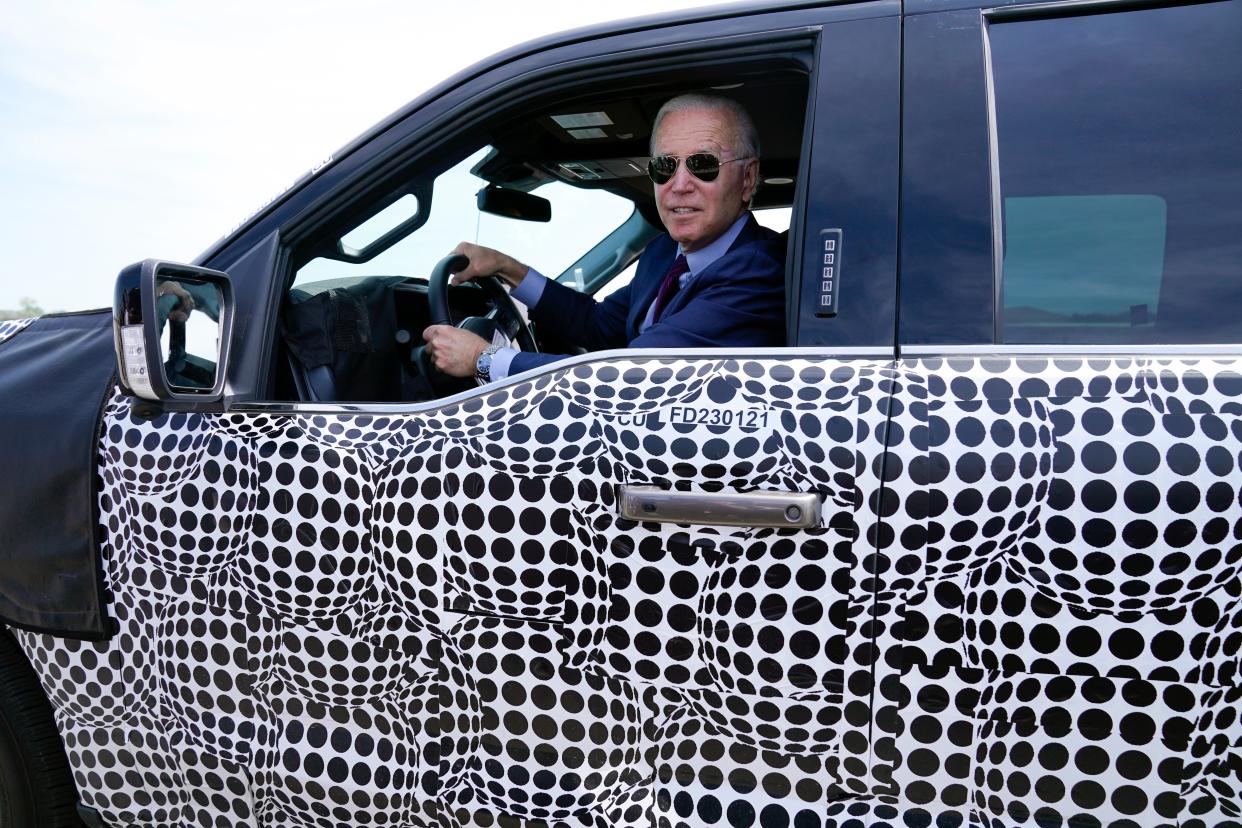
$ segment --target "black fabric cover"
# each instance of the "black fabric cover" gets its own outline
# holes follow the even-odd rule
[[[294,290],[282,314],[284,343],[306,370],[326,366],[332,371],[339,400],[396,401],[407,399],[403,387],[402,355],[396,347],[396,313],[392,287],[402,281],[404,277],[375,276],[345,287],[333,288],[302,299]]]
[[[13,626],[75,638],[100,639],[111,634],[105,613],[100,554],[97,539],[96,463],[101,411],[113,385],[115,364],[110,311],[44,316],[0,344],[0,619]]]

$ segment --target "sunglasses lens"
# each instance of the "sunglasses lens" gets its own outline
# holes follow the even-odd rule
[[[695,153],[686,157],[685,161],[687,169],[693,176],[704,182],[710,182],[715,180],[720,172],[721,162],[719,158],[709,153]],[[648,174],[652,181],[659,185],[665,184],[675,175],[679,162],[678,156],[664,155],[651,158],[648,165]]]
[[[672,178],[676,171],[678,161],[677,157],[664,155],[651,158],[648,165],[648,174],[652,181],[657,184],[664,184]]]
[[[687,169],[693,175],[703,181],[708,182],[715,180],[720,170],[720,160],[714,155],[707,153],[697,153],[687,156],[686,161]]]

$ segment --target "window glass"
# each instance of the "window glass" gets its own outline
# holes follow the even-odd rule
[[[1016,343],[1187,343],[1242,342],[1242,64],[1236,44],[1242,42],[1242,4],[1208,4],[991,24],[989,30],[993,67],[1003,221],[1003,258],[1000,324],[1001,341]]]
[[[636,274],[638,259],[635,260],[608,282],[593,295],[597,300],[601,300],[630,283]]]
[[[352,264],[329,259],[314,259],[298,271],[293,286],[314,292],[316,285],[332,286],[373,275],[428,276],[434,265],[464,240],[500,250],[554,278],[625,221],[634,210],[634,203],[606,191],[581,189],[557,181],[540,187],[534,193],[551,201],[551,222],[522,221],[479,212],[475,196],[487,183],[470,172],[492,149],[486,146],[435,178],[428,221],[405,239],[368,262]],[[394,224],[385,210],[346,235],[346,242],[377,224]]]
[[[372,244],[384,235],[398,227],[401,223],[416,215],[419,209],[417,196],[406,194],[390,205],[342,237],[341,241],[350,248],[362,249]]]
[[[756,220],[760,225],[778,232],[784,232],[789,230],[792,212],[792,208],[788,207],[758,209],[753,212]]]
[[[551,182],[536,189],[534,193],[549,200],[552,205],[552,220],[547,223],[518,221],[490,214],[480,214],[477,236],[477,243],[503,251],[552,278],[561,274],[605,236],[620,226],[635,210],[634,203],[606,191],[581,189],[561,182]]]
[[[1163,266],[1167,213],[1164,199],[1151,195],[1123,196],[1050,196],[1005,198],[1004,221],[1007,232],[1005,248],[1003,306],[1006,325],[1033,328],[1074,328],[1076,333],[1103,327],[1150,327],[1157,317]]]

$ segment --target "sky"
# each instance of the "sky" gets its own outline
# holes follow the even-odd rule
[[[110,306],[115,275],[126,265],[148,257],[187,262],[264,203],[361,132],[447,77],[508,47],[556,32],[615,19],[720,3],[689,0],[629,0],[624,5],[589,0],[461,0],[457,2],[278,0],[217,0],[211,3],[146,0],[6,2],[0,33],[0,309],[15,309],[25,299],[50,312]]]

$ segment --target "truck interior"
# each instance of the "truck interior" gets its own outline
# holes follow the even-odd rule
[[[601,298],[628,281],[643,247],[663,230],[646,170],[651,125],[662,103],[677,94],[696,92],[731,96],[746,106],[759,130],[761,151],[760,182],[752,207],[759,222],[780,232],[789,230],[798,192],[811,76],[803,65],[790,61],[747,70],[683,75],[676,84],[657,80],[559,98],[473,129],[413,163],[362,199],[341,208],[292,250],[276,366],[276,398],[295,401],[420,402],[475,387],[474,379],[458,380],[435,372],[423,354],[421,331],[431,322],[427,290],[431,269],[463,240],[499,249],[564,284]],[[470,284],[449,287],[448,300],[455,323],[464,318],[490,319],[511,334],[516,325],[490,291]],[[552,330],[531,327],[532,346],[553,353],[581,353]]]

